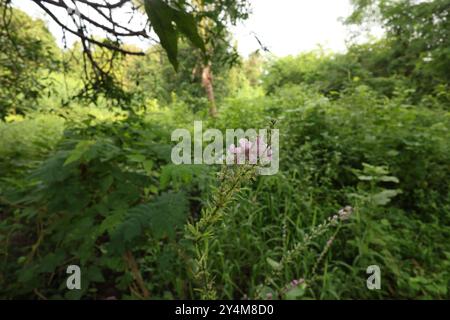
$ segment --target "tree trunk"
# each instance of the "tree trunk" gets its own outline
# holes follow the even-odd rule
[[[210,104],[209,113],[211,117],[216,117],[217,115],[217,110],[214,93],[213,80],[212,72],[210,63],[202,66],[202,85],[205,90]]]

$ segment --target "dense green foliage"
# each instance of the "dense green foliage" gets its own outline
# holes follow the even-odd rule
[[[30,19],[26,14],[18,10],[13,9],[12,13],[2,10],[0,17],[0,88],[3,88],[0,92],[0,116],[2,117],[9,113],[21,113],[33,107],[39,97],[48,92],[42,80],[48,77],[50,71],[56,69],[57,60],[56,59],[58,51],[54,39],[50,33],[46,28],[43,21]],[[0,1],[0,8],[3,8],[3,4],[4,0]]]
[[[394,75],[405,79],[408,86],[412,89],[411,96],[416,103],[423,95],[432,94],[447,103],[449,102],[448,91],[450,60],[450,39],[448,30],[450,29],[449,0],[424,1],[408,0],[395,1],[389,0],[352,0],[355,4],[355,12],[345,21],[349,24],[362,24],[377,21],[383,26],[386,32],[386,44],[382,54],[377,54],[378,58],[367,59],[372,65],[371,71],[378,76],[384,77]]]
[[[19,75],[37,82],[19,81],[26,89],[9,84],[0,86],[0,176],[0,297],[36,299],[181,299],[204,298],[313,299],[450,298],[450,139],[448,34],[440,35],[448,27],[448,2],[438,0],[415,5],[403,0],[414,9],[399,21],[398,7],[383,7],[387,38],[376,42],[351,46],[346,54],[311,52],[294,57],[274,58],[254,54],[230,69],[214,63],[219,113],[217,119],[207,116],[208,104],[192,71],[196,66],[187,43],[181,42],[178,50],[179,70],[177,74],[159,47],[150,48],[145,57],[123,57],[114,69],[129,99],[119,103],[102,94],[90,103],[69,98],[82,87],[77,77],[76,46],[61,55],[72,70],[49,67],[40,43],[26,40],[37,34],[18,32],[15,36],[28,56],[35,55],[43,62],[23,69]],[[251,168],[187,165],[177,166],[171,163],[171,133],[176,127],[192,130],[193,120],[203,120],[206,128],[265,128],[273,122],[280,131],[280,172],[272,176],[255,176]],[[82,290],[66,290],[66,267],[74,263],[82,268]],[[381,266],[381,290],[366,289],[366,268],[370,265]],[[349,220],[328,220],[349,204],[354,210]],[[416,16],[440,14],[439,28],[431,27]],[[407,38],[413,35],[395,29],[409,27],[412,20],[424,37]],[[13,11],[17,18],[41,28],[41,22],[32,21],[21,12]],[[7,61],[5,48],[0,64],[2,74],[12,70]],[[29,96],[27,92],[40,91],[41,86],[50,87],[53,94]],[[351,18],[362,21],[364,5],[360,5]],[[24,55],[23,64],[39,62]],[[46,80],[28,72],[49,74]],[[398,37],[409,45],[402,49]],[[422,59],[429,54],[434,58],[428,62]]]

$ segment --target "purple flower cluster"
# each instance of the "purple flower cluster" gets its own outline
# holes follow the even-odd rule
[[[272,151],[270,147],[266,144],[261,136],[257,136],[256,141],[252,142],[245,138],[239,139],[239,146],[236,146],[232,143],[228,149],[227,158],[227,163],[233,162],[231,163],[243,164],[247,162],[247,160],[249,164],[256,164],[259,158],[260,162],[266,161],[270,161],[272,158]]]

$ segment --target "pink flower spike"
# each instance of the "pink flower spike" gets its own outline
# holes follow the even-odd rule
[[[258,156],[256,151],[253,147],[251,150],[250,148],[249,155],[249,163],[252,164],[257,164],[258,158]]]
[[[237,154],[242,152],[242,148],[240,147],[235,147],[235,145],[233,144],[231,144],[228,150],[229,150],[230,153]]]
[[[242,148],[246,151],[250,149],[251,145],[251,142],[244,138],[241,138],[239,141],[239,143],[241,147]]]
[[[258,135],[256,140],[257,144],[258,148],[259,147],[264,144],[264,142],[262,137]]]

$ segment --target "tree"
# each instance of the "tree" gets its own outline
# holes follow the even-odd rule
[[[352,0],[355,9],[351,16],[346,19],[346,24],[369,25],[375,22],[382,26],[386,32],[386,40],[388,47],[386,55],[383,59],[387,63],[382,66],[391,75],[395,74],[411,78],[412,82],[416,89],[416,99],[426,94],[437,94],[443,90],[447,90],[450,79],[450,34],[450,0],[423,1],[405,0],[398,1],[386,0]]]
[[[233,23],[248,16],[248,7],[245,0],[220,0],[216,1],[208,0],[172,0],[168,1],[158,0],[120,0],[99,2],[92,0],[73,0],[69,1],[55,0],[32,0],[60,26],[65,31],[77,36],[80,40],[86,60],[91,66],[92,74],[90,85],[91,90],[106,87],[106,91],[111,91],[110,86],[114,84],[115,80],[107,63],[99,63],[94,54],[95,48],[107,49],[115,53],[111,55],[110,61],[117,58],[117,54],[140,55],[145,54],[139,51],[129,50],[123,47],[124,39],[131,37],[141,37],[159,42],[150,37],[150,29],[156,32],[160,43],[167,55],[170,62],[177,71],[178,68],[178,42],[180,34],[186,38],[194,49],[196,55],[201,63],[202,84],[211,103],[210,112],[213,117],[217,112],[215,104],[212,70],[212,56],[217,56],[219,52],[226,52],[230,61],[234,59],[226,49],[229,38],[227,31],[228,23]],[[113,18],[115,12],[122,10],[128,10],[132,12],[131,19],[145,10],[149,19],[144,27],[138,30],[130,29],[127,24],[120,24]],[[96,39],[88,31],[92,29],[102,30],[105,34],[105,40]],[[89,9],[97,13],[99,20],[91,18],[88,14]],[[62,22],[67,20],[72,22],[68,23]]]
[[[160,0],[145,0],[146,9],[155,31],[161,40],[161,44],[166,51],[172,64],[177,68],[179,63],[176,58],[177,48],[177,30],[186,36],[195,50],[194,54],[197,58],[197,64],[192,72],[201,76],[201,84],[204,89],[210,104],[209,111],[212,117],[217,116],[217,111],[213,81],[213,61],[227,62],[231,64],[237,60],[236,50],[230,50],[229,42],[230,38],[227,28],[229,24],[234,24],[239,20],[247,18],[249,10],[246,0],[211,0],[171,1],[171,6]]]
[[[0,118],[10,113],[23,113],[24,109],[31,108],[35,103],[37,98],[41,96],[46,90],[42,81],[47,77],[51,70],[55,70],[58,66],[58,62],[57,55],[58,49],[52,36],[45,26],[43,20],[34,20],[20,10],[11,8],[6,0],[0,0],[0,91]]]

